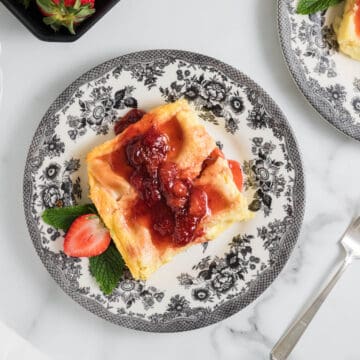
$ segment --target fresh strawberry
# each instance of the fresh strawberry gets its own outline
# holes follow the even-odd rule
[[[64,244],[64,253],[73,257],[91,257],[99,255],[107,249],[111,240],[109,231],[107,230],[98,216],[94,214],[87,214],[79,217],[74,221],[65,235]]]
[[[79,23],[83,21],[95,12],[94,5],[96,0],[36,0],[38,6],[41,12],[45,16],[43,19],[44,23],[51,26],[55,31],[59,30],[62,25],[67,28],[71,34],[75,34],[74,26]]]

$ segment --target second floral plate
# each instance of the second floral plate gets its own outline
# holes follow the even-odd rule
[[[298,1],[290,0],[278,0],[278,20],[280,41],[284,56],[290,71],[299,88],[313,107],[332,125],[345,134],[360,141],[360,63],[346,56],[339,52],[335,33],[332,25],[336,16],[341,15],[342,11],[341,4],[328,10],[305,16],[296,13],[296,6]]]
[[[144,331],[169,332],[194,329],[217,322],[241,310],[255,299],[271,284],[285,264],[296,242],[302,221],[304,205],[304,188],[302,166],[297,146],[289,125],[278,107],[262,89],[239,71],[219,61],[202,55],[182,51],[156,50],[136,53],[113,59],[87,72],[66,89],[49,108],[35,133],[27,158],[24,180],[24,206],[29,231],[35,247],[46,268],[66,293],[85,308],[103,318],[120,325]],[[88,190],[85,159],[86,153],[95,146],[114,136],[113,123],[130,108],[137,107],[147,110],[163,103],[174,101],[184,96],[195,108],[207,129],[228,157],[242,162],[245,175],[245,187],[250,209],[257,214],[253,220],[233,226],[212,243],[194,246],[164,266],[147,281],[136,281],[126,272],[116,289],[109,297],[103,294],[89,273],[88,259],[66,257],[63,251],[63,233],[48,226],[40,218],[45,208],[88,202],[87,195]]]

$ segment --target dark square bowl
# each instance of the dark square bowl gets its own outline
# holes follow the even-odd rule
[[[74,35],[70,34],[67,29],[63,28],[57,32],[55,32],[48,26],[43,23],[41,14],[38,10],[34,2],[34,0],[27,10],[16,0],[0,0],[22,23],[24,25],[40,40],[52,42],[72,42],[78,39],[86,32],[115,5],[121,0],[100,0],[96,2],[96,12],[83,22],[77,25],[75,30],[76,34]]]

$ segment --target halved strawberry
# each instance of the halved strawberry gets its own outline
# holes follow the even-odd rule
[[[110,234],[98,216],[94,214],[87,214],[79,217],[74,221],[65,235],[64,244],[64,253],[73,257],[91,257],[99,255],[107,249],[111,242]]]
[[[79,23],[83,21],[95,12],[94,6],[95,0],[35,0],[41,12],[45,16],[43,19],[44,23],[51,26],[55,31],[59,30],[61,26],[66,27],[70,33],[75,34],[74,26]]]

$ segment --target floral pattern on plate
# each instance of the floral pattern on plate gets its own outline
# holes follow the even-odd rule
[[[38,127],[28,154],[24,182],[24,205],[29,230],[35,247],[48,270],[63,289],[81,305],[98,315],[117,324],[146,331],[177,331],[193,329],[216,322],[240,310],[256,298],[273,280],[282,268],[295,244],[302,220],[304,193],[301,162],[293,135],[283,115],[267,94],[252,81],[236,70],[216,60],[196,54],[177,51],[148,51],[128,55],[110,61],[88,72],[72,84],[52,105]],[[89,273],[88,260],[68,257],[63,253],[63,233],[48,226],[40,218],[45,208],[88,202],[85,156],[90,149],[114,136],[112,127],[116,119],[134,107],[147,109],[185,96],[197,111],[204,124],[228,157],[242,161],[245,177],[245,190],[249,199],[250,209],[256,213],[255,220],[234,225],[214,241],[192,247],[161,268],[148,281],[135,281],[127,270],[115,291],[109,297],[103,294]]]
[[[296,7],[297,1],[289,0],[278,0],[278,19],[280,40],[284,56],[290,71],[296,83],[309,102],[327,121],[345,134],[360,141],[360,125],[359,96],[356,92],[360,67],[360,63],[338,52],[338,46],[332,24],[335,17],[341,14],[341,6],[306,16],[296,14]]]

